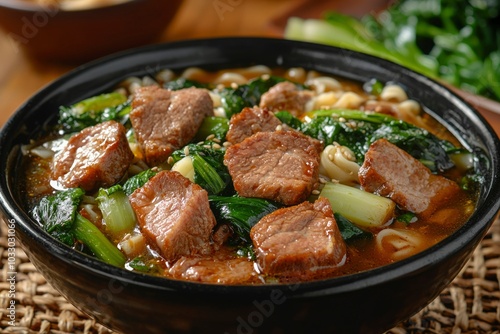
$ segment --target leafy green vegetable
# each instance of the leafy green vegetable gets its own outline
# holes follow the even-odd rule
[[[339,213],[334,213],[334,216],[343,239],[347,242],[350,242],[354,240],[359,239],[371,238],[372,234],[361,229],[355,225],[349,220],[345,217]]]
[[[345,185],[339,183],[327,182],[320,192],[320,196],[328,199],[331,205],[333,211],[340,214],[358,226],[367,227],[381,227],[394,217],[396,205],[391,199],[373,194],[357,188]]]
[[[59,123],[65,133],[77,132],[87,127],[92,126],[105,121],[112,120],[124,121],[131,109],[130,104],[126,97],[122,94],[118,93],[109,93],[88,98],[68,107],[66,106],[61,106],[59,110]]]
[[[95,255],[99,259],[113,265],[119,266],[123,266],[125,262],[125,257],[106,237],[92,222],[76,212],[84,194],[83,190],[79,188],[72,188],[43,198],[34,210],[34,217],[50,235],[69,246],[73,246],[77,240],[89,248]]]
[[[260,103],[261,96],[273,86],[280,82],[285,81],[284,78],[276,76],[271,76],[268,78],[258,78],[251,81],[248,84],[240,85],[236,88],[229,87],[221,90],[220,93],[222,100],[223,109],[225,110],[226,116],[228,118],[235,114],[239,113],[244,107],[252,107]]]
[[[251,240],[249,234],[252,227],[263,217],[279,208],[279,205],[269,200],[257,198],[249,198],[234,196],[230,197],[218,196],[209,196],[209,200],[211,208],[217,220],[217,221],[231,224],[240,241],[241,241],[245,244],[250,244]]]
[[[326,15],[325,19],[304,19],[293,17],[288,20],[287,26],[285,32],[285,37],[289,39],[309,41],[319,43],[340,47],[380,57],[397,63],[424,74],[432,77],[436,77],[437,65],[420,54],[413,54],[408,58],[396,52],[392,52],[386,47],[382,41],[377,40],[370,30],[359,21],[352,17],[338,13],[332,12]]]
[[[408,225],[417,221],[418,218],[417,217],[415,213],[409,212],[407,212],[402,214],[397,217],[396,218],[397,221],[404,223],[407,225]]]
[[[138,188],[142,187],[149,179],[155,175],[156,175],[157,171],[152,169],[147,169],[133,176],[126,181],[123,186],[123,190],[126,195],[129,196]]]
[[[377,79],[372,79],[368,81],[363,85],[363,88],[366,92],[371,94],[375,96],[379,96],[381,93],[384,87],[385,86],[383,82],[382,82]]]
[[[128,197],[123,190],[122,185],[115,185],[109,188],[101,188],[96,199],[98,206],[102,213],[106,228],[106,231],[116,239],[121,238],[126,233],[133,231],[137,223],[135,213],[131,205]]]
[[[222,117],[217,117],[214,116],[210,117],[205,117],[195,137],[194,141],[203,141],[209,136],[213,134],[216,138],[220,140],[224,140],[229,129],[229,119]]]
[[[74,224],[73,231],[75,238],[88,247],[98,259],[112,265],[119,267],[123,267],[126,261],[125,257],[106,237],[94,224],[79,214],[77,214]]]
[[[297,18],[290,18],[285,31],[285,38],[312,41],[346,48],[370,54],[393,61],[430,77],[443,80],[466,91],[500,101],[500,24],[500,1],[496,0],[399,0],[379,14],[368,14],[360,19],[333,12],[327,12],[322,20],[304,20]]]
[[[189,144],[184,148],[173,152],[171,156],[174,163],[176,163],[186,156],[186,152],[192,158],[194,170],[194,182],[204,188],[211,194],[220,194],[225,190],[231,188],[227,186],[232,185],[232,180],[228,170],[224,163],[224,158],[225,150],[219,148],[215,148],[214,145],[219,145],[211,141],[207,141],[199,144]]]
[[[56,193],[55,195],[42,198],[37,207],[35,207],[34,212],[35,219],[42,224],[44,230],[57,239],[69,246],[73,246],[75,240],[73,232],[73,224],[77,213],[77,209],[85,192],[80,188],[73,188],[66,191]]]
[[[194,87],[199,88],[210,88],[210,85],[193,80],[185,78],[178,78],[178,79],[164,83],[163,87],[167,89],[174,90],[178,90],[186,88]]]
[[[194,178],[195,182],[204,188],[210,194],[219,194],[226,187],[227,183],[223,180],[214,167],[207,162],[199,153],[195,152],[191,154],[194,171],[195,173]]]
[[[283,113],[275,114],[281,121],[298,130],[310,136],[322,140],[326,146],[336,142],[351,149],[355,155],[358,163],[362,163],[366,152],[371,144],[381,138],[385,138],[407,152],[415,158],[418,159],[434,172],[446,170],[454,166],[453,162],[448,153],[456,149],[450,142],[438,138],[424,129],[415,126],[411,124],[384,114],[374,113],[367,113],[356,110],[342,110],[333,109],[310,112],[308,116],[312,118],[310,122],[301,122],[289,115],[284,117]]]
[[[145,273],[153,274],[158,273],[160,272],[160,268],[158,264],[152,259],[148,259],[143,256],[140,256],[135,258],[126,264],[135,270],[138,271]]]

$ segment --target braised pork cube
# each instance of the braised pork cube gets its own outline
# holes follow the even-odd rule
[[[318,146],[312,138],[295,131],[277,131],[273,132],[259,132],[237,144],[228,147],[223,160],[233,180],[234,187],[240,196],[247,197],[255,197],[273,200],[288,205],[298,204],[307,199],[311,193],[318,185],[320,157]]]
[[[142,187],[137,189],[128,197],[137,216],[140,229],[145,236],[167,261],[175,261],[181,257],[198,254],[208,254],[212,252],[211,237],[216,221],[208,203],[208,194],[204,189],[190,181],[179,173],[172,171],[161,171],[154,176]]]
[[[456,183],[442,176],[433,174],[426,166],[406,152],[395,145],[384,139],[379,139],[371,145],[365,156],[365,160],[358,173],[360,184],[364,190],[390,198],[405,210],[424,216],[428,216],[447,203],[456,199],[462,191]]]
[[[52,178],[68,188],[80,187],[88,191],[101,187],[111,186],[119,181],[125,174],[134,157],[126,137],[126,131],[123,125],[115,121],[108,121],[84,129],[70,138],[66,146],[54,156],[52,167]]]
[[[258,132],[272,132],[277,130],[296,131],[280,121],[271,111],[257,107],[252,108],[245,108],[239,113],[232,116],[229,125],[229,130],[226,135],[226,139],[230,142],[234,144],[238,143]],[[325,146],[321,142],[311,137],[308,137],[312,144],[316,146],[320,154]]]
[[[288,81],[284,81],[275,85],[267,92],[262,95],[259,106],[273,111],[287,111],[295,116],[299,116],[305,112],[307,102],[311,100],[314,94],[310,91],[304,90],[299,90],[296,85]]]
[[[188,88],[176,91],[172,91],[155,86],[149,86],[137,89],[132,102],[132,110],[130,114],[130,118],[138,142],[143,152],[146,161],[150,166],[157,165],[165,161],[173,151],[182,147],[189,143],[194,137],[206,116],[213,116],[213,103],[206,89]]]
[[[332,271],[343,264],[346,260],[346,246],[341,236],[329,202],[326,198],[320,198],[313,203],[305,202],[298,205],[279,209],[261,219],[257,224],[252,227],[250,234],[254,247],[259,267],[265,274],[289,278],[296,278],[302,280],[307,280]]]
[[[257,107],[251,108],[246,107],[241,112],[232,116],[229,123],[229,129],[226,135],[226,139],[233,144],[238,143],[256,133],[264,131],[275,131],[279,126],[283,126],[282,122],[271,111]]]
[[[169,269],[169,273],[174,278],[201,282],[225,284],[233,284],[254,283],[258,282],[258,274],[254,269],[254,262],[244,257],[234,256],[234,252],[229,253],[230,249],[224,249],[210,256],[182,257]]]

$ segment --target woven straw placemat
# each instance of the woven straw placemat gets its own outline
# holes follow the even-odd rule
[[[497,219],[467,264],[451,284],[429,305],[416,315],[387,332],[387,334],[426,333],[450,333],[454,334],[467,333],[500,333],[500,219]],[[1,223],[0,249],[2,267],[0,273],[0,333],[45,333],[62,334],[95,333],[104,334],[117,333],[109,330],[77,309],[48,284],[44,278],[29,261],[24,252],[17,246],[14,263],[9,263],[8,245],[6,229],[6,224]],[[16,271],[15,284],[15,318],[14,327],[10,323],[11,285],[8,272]]]

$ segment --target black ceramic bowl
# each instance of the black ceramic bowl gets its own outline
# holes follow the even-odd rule
[[[16,224],[16,235],[32,262],[51,284],[79,308],[110,328],[128,333],[379,333],[389,329],[414,314],[435,298],[457,275],[494,220],[500,206],[500,142],[492,129],[479,114],[447,89],[433,81],[392,63],[357,53],[336,48],[286,40],[239,38],[187,41],[148,47],[119,54],[81,67],[59,79],[35,95],[18,110],[1,131],[0,170],[5,171],[0,178],[0,202],[5,219]],[[420,102],[470,149],[480,156],[478,164],[484,179],[477,208],[467,223],[450,237],[431,248],[406,260],[373,270],[339,278],[291,285],[234,286],[202,284],[152,277],[112,267],[64,246],[43,232],[28,213],[20,195],[19,182],[20,145],[35,136],[54,120],[59,107],[108,90],[128,76],[151,74],[165,68],[176,70],[191,66],[214,69],[255,65],[302,67],[361,81],[377,78],[383,81],[396,81],[406,88],[411,98]]]

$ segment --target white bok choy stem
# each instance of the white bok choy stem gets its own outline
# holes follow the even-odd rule
[[[321,191],[319,196],[327,198],[330,201],[333,211],[339,213],[356,225],[363,227],[381,227],[394,217],[394,213],[396,205],[392,200],[362,190],[354,187],[348,186],[339,183],[327,182]]]

